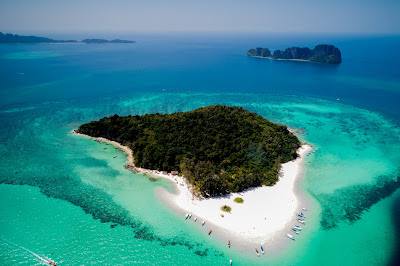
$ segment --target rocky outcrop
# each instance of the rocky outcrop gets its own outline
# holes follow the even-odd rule
[[[277,49],[271,56],[270,50],[266,48],[262,48],[250,49],[246,55],[253,56],[263,57],[275,59],[298,60],[304,60],[324,63],[337,64],[341,64],[341,53],[339,49],[331,45],[321,44],[323,45],[317,45],[312,51],[308,48],[304,48],[296,47],[288,48],[282,51]]]
[[[271,53],[269,49],[267,48],[257,48],[255,49],[250,49],[247,53],[247,55],[251,56],[266,57],[270,57],[271,55]]]
[[[341,54],[340,50],[332,45],[318,45],[313,49],[311,57],[308,59],[311,61],[322,62],[334,64],[338,64],[341,63]]]
[[[273,53],[273,58],[280,59],[299,59],[308,60],[313,52],[308,48],[304,48],[295,47],[291,48],[288,48],[283,51],[277,50]]]

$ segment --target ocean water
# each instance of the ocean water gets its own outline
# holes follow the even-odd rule
[[[399,263],[400,193],[399,170],[400,158],[400,56],[396,51],[400,43],[399,36],[300,35],[206,34],[160,34],[146,35],[132,34],[124,37],[138,41],[133,45],[112,44],[92,45],[68,44],[0,45],[0,183],[0,265],[40,264],[49,257],[63,265],[105,264],[109,265],[137,263],[161,265],[169,264],[228,265],[231,258],[235,265],[267,264],[274,265],[365,265],[395,265]],[[306,158],[306,173],[301,185],[312,201],[309,211],[308,222],[301,234],[276,255],[267,253],[258,259],[250,246],[248,251],[231,248],[206,233],[210,229],[184,219],[164,205],[156,196],[159,186],[173,192],[173,186],[165,180],[149,181],[148,176],[134,174],[124,169],[125,154],[109,145],[102,144],[68,133],[83,123],[116,113],[120,115],[186,111],[210,104],[223,104],[244,107],[278,123],[283,123],[295,129],[302,141],[312,144],[316,149]],[[313,46],[320,43],[331,43],[341,49],[343,58],[341,65],[280,61],[245,57],[247,49],[259,46],[268,47],[272,50],[292,46]]]

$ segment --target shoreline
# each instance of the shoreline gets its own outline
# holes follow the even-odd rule
[[[202,228],[201,223],[204,219],[206,229],[215,229],[215,236],[225,243],[229,240],[238,250],[254,252],[254,248],[259,248],[262,244],[269,254],[279,252],[284,245],[288,243],[287,233],[296,236],[290,229],[294,224],[302,226],[297,220],[297,213],[304,207],[308,208],[310,203],[299,187],[300,179],[304,176],[305,170],[304,160],[312,148],[309,144],[303,144],[298,151],[300,156],[296,160],[288,162],[282,165],[278,182],[272,187],[266,186],[250,189],[237,193],[207,199],[194,197],[186,183],[179,178],[167,178],[175,183],[176,192],[173,194],[160,187],[156,194],[165,205],[179,213],[184,218],[185,213],[192,213],[192,220],[198,217],[198,225],[203,231],[208,232]],[[231,213],[227,213],[220,210],[224,204],[232,207]],[[237,197],[244,198],[244,203],[240,204],[233,201]]]
[[[267,57],[257,56],[253,56],[249,55],[250,57],[266,59],[272,60],[285,61],[294,61],[307,62],[318,63],[322,63],[324,62],[319,62],[310,60],[302,59],[289,59],[279,58]]]
[[[297,237],[290,229],[294,224],[301,226],[297,221],[297,213],[304,207],[308,208],[310,203],[305,194],[300,188],[299,183],[305,172],[305,157],[311,151],[312,147],[304,143],[298,150],[299,157],[295,160],[283,164],[279,173],[279,181],[273,186],[266,186],[253,188],[237,193],[233,193],[223,196],[209,198],[197,197],[191,192],[192,188],[183,177],[170,174],[164,174],[160,171],[141,168],[134,165],[133,153],[131,149],[117,142],[102,138],[96,138],[73,131],[70,133],[111,144],[128,154],[125,168],[134,172],[146,174],[166,179],[174,184],[175,190],[172,194],[162,187],[158,187],[155,192],[156,196],[165,206],[184,219],[186,214],[191,214],[192,218],[186,222],[195,222],[200,230],[207,234],[212,228],[212,235],[222,243],[226,243],[230,240],[234,250],[242,252],[254,252],[254,248],[260,249],[261,244],[270,255],[280,252],[284,246],[291,242],[286,235],[288,233]],[[224,204],[233,208],[230,213],[224,212],[220,209]],[[244,199],[244,203],[240,204],[233,201],[237,197]],[[204,227],[201,222],[205,221]],[[193,220],[197,218],[197,223]]]

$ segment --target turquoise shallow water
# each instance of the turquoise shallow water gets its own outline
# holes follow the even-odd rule
[[[6,45],[0,47],[0,95],[0,124],[3,129],[0,133],[0,214],[0,260],[3,265],[37,264],[41,261],[20,246],[42,256],[50,257],[63,265],[103,263],[112,265],[129,263],[223,265],[233,259],[235,265],[263,264],[290,265],[296,264],[317,265],[333,265],[394,264],[398,241],[399,169],[400,155],[399,119],[400,80],[396,60],[373,58],[375,64],[366,66],[361,52],[351,45],[362,43],[366,47],[400,43],[398,38],[375,38],[323,37],[346,50],[342,66],[260,60],[244,56],[243,52],[257,41],[277,46],[286,45],[289,37],[277,36],[266,39],[255,37],[222,39],[215,36],[175,39],[160,48],[158,39],[145,36],[137,46],[27,45]],[[201,229],[193,223],[187,222],[167,208],[154,195],[159,186],[171,191],[174,187],[166,181],[149,182],[148,177],[131,173],[123,168],[125,155],[109,146],[67,133],[82,123],[116,113],[121,115],[184,111],[211,104],[222,104],[242,106],[271,120],[295,128],[301,140],[311,143],[316,149],[306,160],[306,174],[301,185],[313,200],[307,225],[295,242],[289,242],[287,248],[278,254],[269,254],[257,259],[250,246],[248,252],[227,249],[226,245],[206,235],[207,228]],[[295,39],[299,44],[310,45],[318,38],[314,36]],[[57,55],[51,57],[26,55]]]

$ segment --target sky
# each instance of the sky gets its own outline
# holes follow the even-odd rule
[[[206,32],[210,31],[247,32],[346,33],[367,33],[400,34],[400,0],[145,0],[141,1],[129,0],[0,0],[0,32],[22,33],[39,32],[80,32],[85,31],[108,32],[112,31],[125,32],[179,31],[186,32]]]

